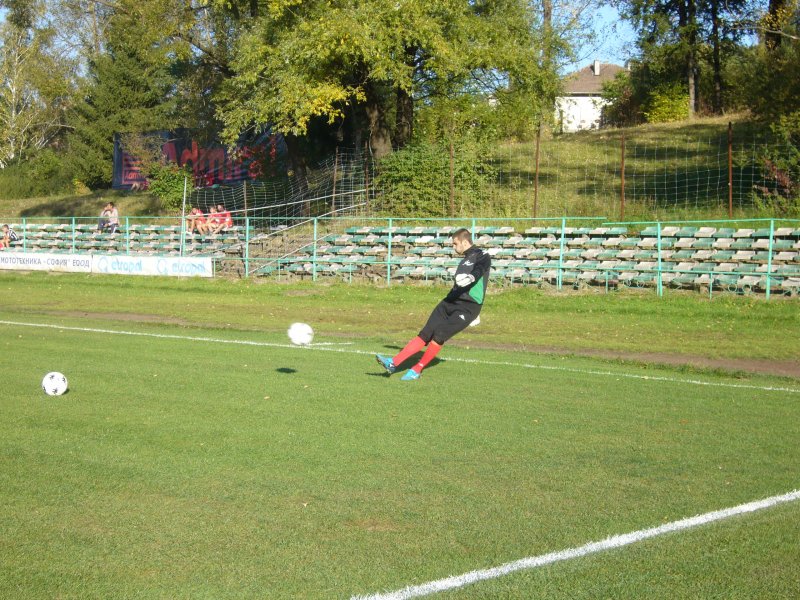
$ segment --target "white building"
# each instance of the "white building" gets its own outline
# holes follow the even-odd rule
[[[598,129],[601,125],[602,107],[605,102],[601,97],[602,86],[604,82],[612,81],[619,72],[625,69],[620,66],[595,60],[592,64],[569,75],[565,78],[564,95],[556,98],[556,131],[571,132],[590,129]]]

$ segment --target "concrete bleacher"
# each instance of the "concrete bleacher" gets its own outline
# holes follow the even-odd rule
[[[622,226],[582,227],[538,226],[524,228],[480,226],[474,229],[476,243],[493,256],[492,281],[503,284],[627,287],[654,287],[660,284],[674,288],[726,290],[741,293],[769,290],[789,294],[800,294],[800,229],[789,227],[762,228],[698,227],[665,225],[632,229]],[[340,233],[330,234],[258,269],[258,275],[286,274],[302,278],[310,275],[356,277],[401,280],[450,281],[460,258],[453,253],[449,237],[457,227],[376,227],[351,227]],[[95,232],[96,223],[24,223],[9,223],[21,239],[12,245],[12,250],[58,253],[117,253],[147,255],[180,255],[182,242],[179,225],[143,223],[130,224],[127,230],[111,234]],[[224,258],[231,249],[242,248],[245,239],[255,239],[239,226],[215,236],[186,236],[183,242],[184,255]]]
[[[177,225],[131,224],[127,231],[121,230],[113,234],[97,232],[95,224],[47,224],[29,223],[8,223],[20,239],[12,244],[11,250],[30,252],[73,253],[118,253],[142,255],[179,255],[181,251],[181,228]],[[245,239],[244,227],[234,226],[214,235],[201,236],[187,234],[183,242],[185,255],[223,257],[226,249],[242,243]]]
[[[565,228],[562,235],[561,227],[531,227],[520,231],[510,227],[478,227],[474,232],[475,242],[493,256],[493,280],[525,284],[598,285],[610,287],[655,287],[660,276],[661,285],[675,288],[727,290],[741,293],[766,290],[768,272],[770,290],[790,294],[800,293],[800,228],[780,227],[774,229],[770,246],[770,229],[661,226],[632,230],[625,227],[601,227]],[[311,273],[323,275],[345,273],[349,275],[385,276],[388,262],[392,279],[450,280],[459,261],[450,244],[450,235],[456,227],[359,227],[323,237],[316,245],[316,262],[311,247],[285,260],[284,271],[301,276]]]

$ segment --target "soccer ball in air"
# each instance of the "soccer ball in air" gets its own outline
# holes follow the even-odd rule
[[[68,383],[66,378],[61,372],[49,372],[44,377],[42,381],[42,388],[47,395],[54,396],[59,396],[65,393],[68,388]]]
[[[296,345],[308,345],[312,342],[314,334],[313,330],[308,324],[302,323],[293,323],[289,328],[287,333],[291,342]]]

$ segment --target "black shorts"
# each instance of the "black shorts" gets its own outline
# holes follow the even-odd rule
[[[449,302],[443,299],[434,309],[419,335],[427,344],[432,340],[441,345],[468,326],[480,313],[481,305],[470,302]]]

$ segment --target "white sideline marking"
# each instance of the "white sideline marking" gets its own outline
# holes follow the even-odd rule
[[[717,382],[661,376],[640,375],[587,369],[497,361],[490,361],[452,357],[444,360],[446,361],[495,366],[508,366],[520,368],[546,370],[587,375],[602,376],[649,381],[675,383],[692,385],[800,394],[800,389],[787,387],[763,386]],[[92,333],[97,333],[180,340],[255,346],[262,347],[287,348],[356,354],[374,356],[373,352],[354,349],[346,349],[330,347],[329,343],[315,343],[305,346],[297,346],[292,344],[193,336],[189,336],[102,329],[0,320],[0,324],[29,327],[56,329]],[[351,342],[344,342],[340,345],[347,345]]]
[[[672,522],[656,527],[613,536],[598,542],[591,542],[582,546],[538,556],[525,558],[492,568],[472,571],[467,573],[405,588],[397,591],[361,596],[353,596],[350,600],[404,600],[462,587],[481,581],[501,577],[517,571],[532,569],[557,562],[581,557],[607,550],[621,547],[668,533],[685,530],[735,516],[761,510],[800,499],[800,489],[783,495],[770,497],[765,499]]]

